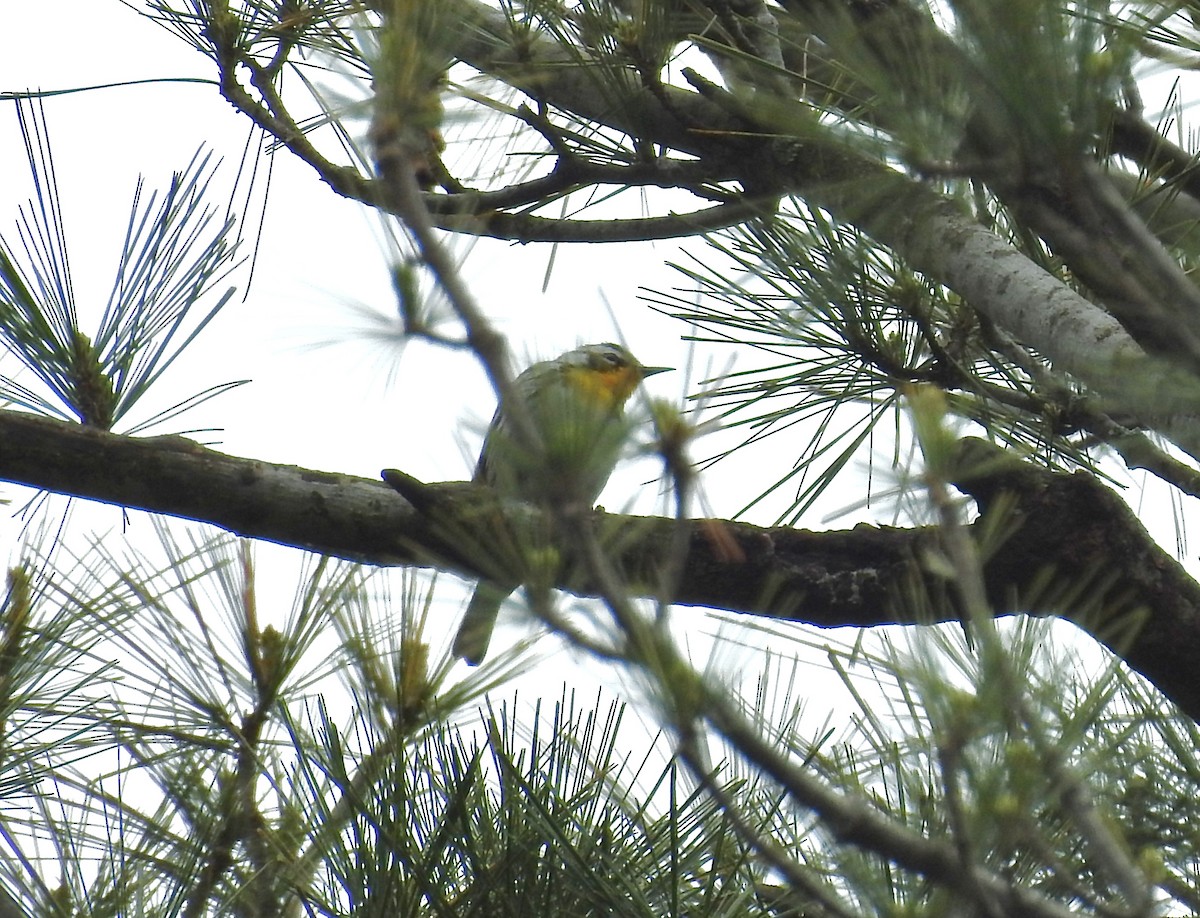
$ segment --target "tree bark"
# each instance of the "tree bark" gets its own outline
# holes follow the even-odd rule
[[[229,456],[179,437],[136,439],[12,411],[0,411],[0,480],[137,509],[210,523],[230,532],[368,564],[428,566],[471,577],[498,563],[481,547],[495,543],[497,502],[486,488],[466,482],[427,485],[392,471],[387,477],[416,503],[382,482]],[[1200,586],[1157,545],[1121,498],[1086,473],[1061,474],[1034,467],[981,440],[961,440],[957,485],[977,501],[982,513],[970,528],[981,546],[988,596],[996,614],[1056,615],[1073,621],[1140,672],[1194,719],[1200,719],[1200,682],[1192,676],[1200,651]],[[861,525],[852,529],[819,532],[722,520],[677,520],[595,512],[595,522],[632,593],[684,606],[702,606],[829,627],[927,624],[959,618],[955,587],[944,577],[945,563],[928,563],[941,549],[936,527],[896,528]],[[678,526],[686,527],[686,556],[674,586],[662,584]],[[583,595],[593,594],[593,585],[564,557],[555,586]],[[537,524],[535,511],[529,508],[509,508],[504,527]]]

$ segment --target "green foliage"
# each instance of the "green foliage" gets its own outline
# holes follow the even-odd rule
[[[424,702],[402,710],[370,699],[368,686],[379,684],[364,657],[326,654],[332,624],[352,631],[367,611],[376,628],[374,665],[391,660],[404,628],[382,631],[372,577],[356,567],[317,562],[303,573],[291,610],[275,631],[256,622],[272,611],[259,595],[249,548],[226,537],[182,543],[161,527],[162,559],[112,554],[99,544],[67,570],[48,567],[35,597],[25,573],[14,571],[4,617],[8,635],[27,630],[37,650],[3,672],[5,796],[12,811],[29,807],[29,821],[7,819],[8,887],[56,914],[280,913],[298,895],[304,906],[328,914],[522,914],[534,903],[547,914],[745,914],[755,907],[759,871],[745,849],[731,838],[719,808],[683,780],[675,764],[629,766],[621,740],[622,704],[587,709],[568,696],[530,716],[515,702],[484,710],[477,738],[445,718],[466,696],[434,683]],[[51,865],[13,833],[15,827],[52,846]],[[275,663],[266,674],[259,651],[268,630],[274,631]],[[61,871],[62,885],[54,893],[36,884],[47,869]],[[113,658],[116,648],[123,662],[106,667],[85,661]],[[425,602],[419,592],[409,592],[404,608]]]
[[[213,174],[211,156],[198,153],[181,173],[176,174],[164,194],[152,193],[146,200],[139,182],[109,300],[94,329],[79,315],[66,246],[66,233],[45,122],[38,109],[21,105],[18,110],[36,194],[21,214],[17,232],[20,250],[0,235],[0,343],[40,385],[32,388],[8,373],[0,375],[0,397],[24,408],[107,430],[119,424],[233,295],[232,287],[205,308],[198,305],[236,266],[233,217],[222,220],[202,196]],[[186,410],[240,383],[224,383],[207,388],[129,428],[131,434],[172,419]]]
[[[469,697],[431,671],[406,706],[373,668],[404,658],[429,597],[412,584],[390,629],[378,610],[395,606],[376,578],[353,566],[317,562],[304,572],[290,611],[281,618],[259,592],[248,548],[227,538],[182,542],[162,528],[159,560],[97,546],[69,566],[45,564],[37,583],[14,571],[5,613],[6,634],[29,633],[31,649],[2,679],[8,807],[29,817],[8,821],[8,888],[58,914],[205,913],[278,913],[295,899],[325,914],[518,914],[534,905],[548,914],[768,914],[804,890],[782,891],[745,828],[801,861],[811,894],[827,886],[865,911],[944,908],[939,888],[839,839],[837,830],[796,811],[788,793],[737,746],[695,787],[675,765],[626,759],[623,704],[587,709],[567,694],[550,707],[488,706],[472,735],[447,717]],[[1169,829],[1194,795],[1196,730],[1165,711],[1160,698],[1114,668],[1052,651],[1055,632],[1046,622],[1001,629],[1002,654],[977,656],[938,632],[901,647],[834,650],[831,659],[856,707],[840,728],[806,726],[810,674],[792,664],[789,678],[766,672],[749,715],[774,744],[817,778],[928,837],[956,837],[992,868],[1088,910],[1110,895],[1067,793],[1111,759],[1128,765],[1088,784],[1107,825],[1148,869],[1186,885],[1178,869],[1192,855],[1190,835]],[[370,620],[374,653],[327,654],[331,630],[355,635]],[[53,868],[22,841],[25,832],[53,845]],[[49,867],[63,878],[56,890],[37,886]],[[879,686],[869,699],[859,694],[864,673]],[[1046,756],[1068,769],[1055,778]]]
[[[923,277],[856,230],[815,209],[804,209],[730,230],[710,240],[722,261],[696,260],[675,265],[688,281],[683,289],[649,296],[659,309],[696,327],[696,341],[749,343],[764,354],[762,365],[713,380],[702,396],[706,406],[718,409],[728,425],[750,428],[735,450],[757,447],[774,434],[802,429],[812,434],[791,465],[741,512],[787,485],[796,493],[780,522],[796,523],[878,435],[881,420],[896,428],[904,423],[899,396],[910,386],[924,384],[943,388],[953,414],[975,421],[997,441],[1060,466],[1094,468],[1086,434],[1071,415],[1075,408],[1073,386],[1050,383],[1039,371],[1036,358],[1014,346],[997,346],[1000,333],[986,324],[958,296]]]

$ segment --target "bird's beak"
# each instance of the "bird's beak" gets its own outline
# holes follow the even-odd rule
[[[647,367],[643,366],[641,369],[641,374],[643,378],[648,377],[662,373],[671,371],[675,368],[669,367]]]

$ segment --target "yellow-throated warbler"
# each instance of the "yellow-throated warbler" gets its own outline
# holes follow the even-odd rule
[[[618,459],[628,431],[622,408],[643,379],[672,368],[642,366],[625,347],[611,343],[585,345],[552,360],[534,363],[514,380],[514,394],[521,400],[539,441],[535,449],[516,436],[501,404],[488,429],[473,480],[490,485],[503,496],[551,507],[575,501],[591,507],[604,487]],[[482,581],[477,585],[454,641],[453,652],[473,666],[479,663],[486,653],[501,604],[517,585]]]

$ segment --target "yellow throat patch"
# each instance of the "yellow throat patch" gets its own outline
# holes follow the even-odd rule
[[[639,368],[635,364],[626,366],[597,368],[590,367],[568,366],[563,369],[564,379],[578,393],[610,410],[617,410],[624,405],[640,381],[641,375]]]

